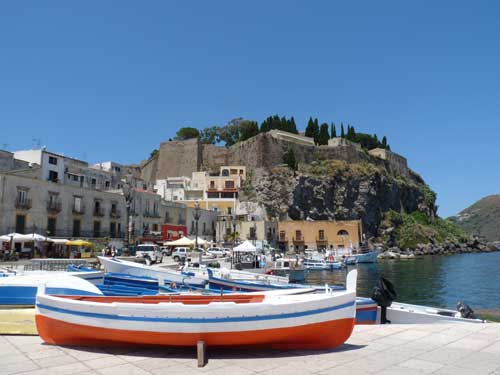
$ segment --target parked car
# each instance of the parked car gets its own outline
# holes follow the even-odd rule
[[[161,263],[162,259],[162,254],[158,245],[152,244],[141,244],[136,247],[136,258],[143,258],[148,266],[153,263]]]
[[[160,249],[161,252],[163,256],[168,256],[172,255],[173,250],[172,247],[165,246],[161,246]]]
[[[219,257],[225,257],[229,253],[225,251],[227,250],[217,247],[212,247],[208,249],[207,250],[207,254],[208,254],[216,258]]]
[[[172,257],[174,261],[179,262],[184,262],[187,258],[187,256],[190,251],[190,249],[186,247],[177,247],[173,253],[172,252]]]

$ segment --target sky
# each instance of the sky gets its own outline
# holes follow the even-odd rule
[[[52,151],[93,162],[112,160],[121,163],[140,162],[181,126],[205,127],[224,124],[237,117],[261,121],[271,114],[294,116],[300,129],[304,129],[309,116],[317,117],[320,122],[350,123],[358,131],[386,135],[393,150],[407,157],[409,166],[421,175],[438,195],[439,214],[444,217],[455,214],[483,196],[500,192],[500,29],[499,25],[500,1],[365,1],[347,2],[319,1],[107,1],[109,0],[0,2],[0,149],[15,150],[44,146]]]

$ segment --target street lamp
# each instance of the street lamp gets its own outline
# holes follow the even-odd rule
[[[130,215],[131,204],[134,198],[134,191],[131,186],[131,185],[128,181],[123,184],[122,189],[123,195],[125,199],[126,211],[126,227],[125,242],[126,248],[128,251],[131,239],[131,230],[132,232],[131,221],[132,221]]]
[[[195,227],[195,236],[196,234],[195,241],[195,248],[197,252],[198,250],[198,222],[200,218],[201,214],[200,209],[200,204],[197,200],[195,203],[194,213]],[[199,262],[201,266],[202,258],[202,252],[200,252],[199,258]]]

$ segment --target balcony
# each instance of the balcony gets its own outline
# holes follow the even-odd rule
[[[288,237],[286,236],[281,236],[280,234],[279,238],[279,242],[283,242],[284,243],[288,242]]]
[[[50,213],[56,214],[62,211],[62,204],[60,200],[48,200],[47,203],[47,211]]]
[[[256,234],[250,234],[246,236],[246,239],[249,240],[257,240],[257,238]]]
[[[304,237],[302,236],[296,236],[298,237],[293,237],[293,242],[297,244],[303,244],[304,242]]]
[[[93,214],[93,216],[99,217],[103,217],[105,216],[105,212],[103,208],[101,207],[94,207]]]
[[[77,206],[73,204],[72,211],[75,215],[76,214],[80,215],[85,213],[85,209],[83,204],[81,204],[78,206]]]
[[[26,210],[30,209],[32,206],[32,200],[30,199],[21,199],[18,197],[15,202],[15,206],[17,209]]]
[[[114,208],[113,210],[113,207],[110,211],[110,217],[113,218],[120,218],[121,216],[121,212],[118,208]]]
[[[143,216],[146,217],[155,218],[159,218],[161,217],[158,212],[154,212],[147,210],[145,210]]]
[[[320,236],[316,237],[316,242],[319,243],[324,244],[328,243],[328,240],[326,236]]]

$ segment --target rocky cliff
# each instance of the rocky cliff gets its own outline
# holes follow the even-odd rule
[[[301,165],[297,173],[286,167],[275,167],[254,180],[254,186],[257,192],[257,198],[264,206],[270,216],[288,218],[295,220],[305,219],[320,220],[345,220],[362,219],[364,232],[367,238],[376,237],[385,214],[391,210],[399,212],[420,212],[431,219],[436,213],[435,195],[417,175],[407,178],[391,174],[383,166],[366,162],[356,163],[348,163],[336,160],[319,160],[306,165]]]

